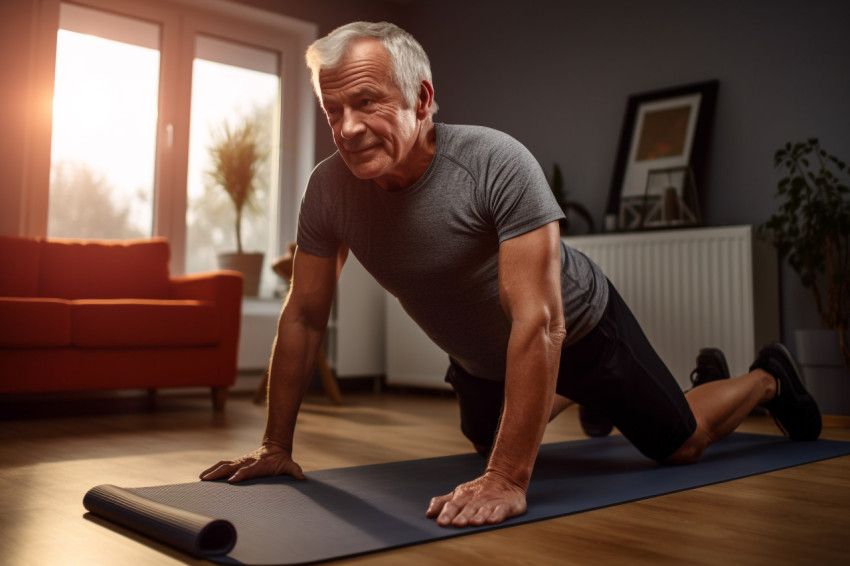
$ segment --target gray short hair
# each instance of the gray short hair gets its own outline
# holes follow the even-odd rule
[[[401,91],[408,107],[414,108],[419,97],[422,79],[432,82],[430,62],[423,48],[413,36],[396,25],[386,22],[373,23],[369,22],[353,22],[336,29],[324,37],[317,40],[308,47],[306,54],[306,61],[311,73],[311,78],[315,92],[321,101],[319,78],[319,70],[335,68],[343,58],[350,44],[356,40],[370,38],[378,39],[388,52],[392,66],[394,81]],[[436,112],[437,106],[435,102],[432,107],[432,114]]]

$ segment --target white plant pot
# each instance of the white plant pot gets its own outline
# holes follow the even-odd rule
[[[219,253],[218,258],[219,268],[221,269],[237,271],[243,274],[243,295],[250,297],[258,297],[264,257],[264,253]]]
[[[840,349],[837,330],[819,330],[797,330],[795,335],[797,354],[797,360],[804,375],[806,386],[817,402],[822,414],[831,415],[850,416],[850,372],[845,368]]]

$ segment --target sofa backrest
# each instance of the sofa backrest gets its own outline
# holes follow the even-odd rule
[[[18,276],[0,277],[0,296],[32,296],[71,299],[103,299],[126,298],[161,299],[170,296],[169,261],[169,247],[166,238],[156,238],[122,241],[54,239],[2,238],[0,242],[0,265],[5,273],[7,256],[22,270]],[[36,282],[33,290],[33,268]]]
[[[0,236],[0,296],[13,297],[38,297],[39,267],[41,256],[41,241],[36,239]]]

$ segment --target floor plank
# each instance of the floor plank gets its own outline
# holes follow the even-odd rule
[[[85,514],[81,499],[88,489],[103,482],[129,487],[194,481],[201,470],[223,458],[235,456],[256,448],[265,422],[264,408],[253,405],[248,394],[231,399],[224,414],[213,413],[207,396],[158,396],[156,408],[149,409],[145,394],[135,396],[0,398],[0,564],[41,566],[47,564],[136,565],[206,564],[119,528],[104,525]],[[850,456],[730,482],[566,517],[343,560],[334,564],[356,565],[591,564],[850,564]],[[458,429],[457,403],[447,395],[396,391],[392,392],[345,394],[343,406],[334,406],[319,395],[309,396],[299,419],[295,457],[306,471],[463,453],[470,449]],[[569,409],[547,429],[545,442],[583,438],[575,409]],[[751,416],[740,430],[775,434],[779,433],[768,416]],[[850,441],[850,429],[827,428],[822,437]]]

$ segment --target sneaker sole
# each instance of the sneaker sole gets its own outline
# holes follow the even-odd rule
[[[770,346],[780,351],[785,359],[794,371],[790,384],[798,403],[798,414],[805,410],[807,419],[817,419],[819,423],[816,434],[813,436],[811,432],[801,433],[796,431],[792,432],[782,423],[784,415],[781,407],[770,409],[771,402],[765,404],[780,429],[793,440],[815,440],[819,437],[822,425],[820,412],[816,402],[806,388],[802,381],[802,373],[790,352],[784,344],[777,342]]]

